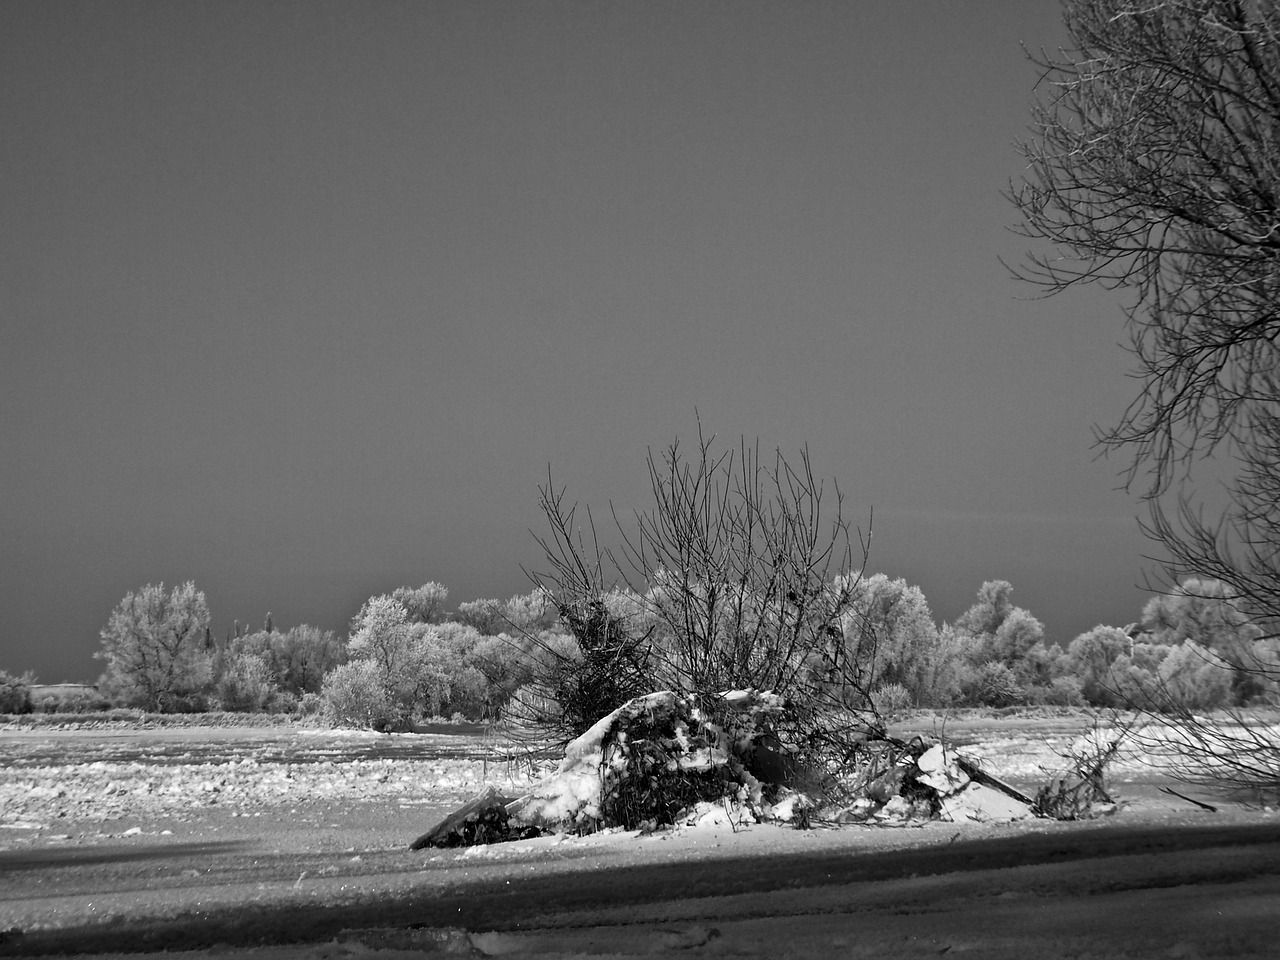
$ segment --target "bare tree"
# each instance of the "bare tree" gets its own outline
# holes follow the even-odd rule
[[[1164,550],[1165,577],[1174,584],[1187,575],[1220,579],[1231,587],[1264,638],[1280,633],[1280,266],[1280,7],[1266,0],[1064,0],[1063,9],[1071,45],[1031,58],[1041,66],[1043,98],[1033,111],[1032,138],[1022,145],[1029,172],[1010,192],[1023,215],[1023,235],[1054,242],[1053,254],[1033,254],[1016,273],[1053,295],[1077,284],[1096,283],[1131,295],[1125,310],[1140,391],[1115,426],[1098,433],[1102,448],[1131,454],[1126,481],[1149,501],[1151,516],[1145,530]],[[1194,471],[1212,457],[1224,479],[1225,508]],[[1275,670],[1263,656],[1257,669]]]
[[[1275,417],[1280,233],[1280,8],[1244,0],[1065,0],[1065,21],[1074,46],[1038,60],[1047,97],[1033,109],[1033,138],[1022,145],[1030,173],[1011,193],[1024,216],[1024,235],[1051,240],[1059,249],[1053,255],[1032,255],[1020,275],[1054,293],[1079,283],[1096,282],[1134,294],[1127,311],[1142,390],[1119,424],[1100,439],[1134,452],[1134,474],[1149,468],[1151,484],[1163,489],[1173,479],[1176,465],[1234,439],[1248,441],[1257,419]]]
[[[714,711],[719,693],[740,688],[766,689],[790,698],[796,711],[798,746],[828,757],[852,729],[865,732],[870,700],[869,657],[850,642],[868,633],[850,623],[869,540],[854,537],[837,488],[824,509],[824,491],[805,450],[794,465],[776,451],[769,462],[762,462],[758,449],[740,440],[737,449],[718,453],[700,428],[697,446],[688,457],[677,440],[659,456],[650,453],[647,462],[654,507],[625,519],[613,512],[616,547],[602,547],[591,513],[586,514],[586,533],[577,524],[576,505],[567,505],[550,480],[540,493],[551,534],[538,540],[552,569],[533,578],[547,589],[586,656],[611,677],[619,694],[672,688],[694,696]]]

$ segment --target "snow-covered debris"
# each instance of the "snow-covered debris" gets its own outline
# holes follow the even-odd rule
[[[920,738],[905,743],[877,733],[866,740],[845,770],[806,771],[774,732],[774,721],[787,718],[785,701],[768,692],[736,691],[723,695],[713,723],[690,699],[669,690],[635,698],[599,720],[568,746],[559,767],[524,796],[503,806],[497,795],[481,795],[426,833],[451,846],[469,830],[476,838],[459,842],[491,842],[539,832],[586,835],[607,829],[651,829],[666,825],[726,825],[733,828],[770,819],[803,826],[813,822],[898,822],[921,819],[1013,820],[1032,815],[1030,799],[959,755]]]
[[[585,833],[616,825],[628,829],[674,823],[681,813],[701,801],[718,801],[727,796],[746,799],[757,784],[734,753],[737,746],[721,727],[707,721],[688,699],[668,690],[633,699],[610,713],[570,744],[556,772],[507,808],[513,823],[549,830]]]
[[[1004,792],[977,782],[971,782],[959,790],[940,798],[941,812],[944,819],[955,821],[971,820],[980,822],[997,821],[1012,821],[1033,816],[1031,806]]]
[[[880,823],[927,819],[1014,820],[1033,815],[1031,798],[983,770],[978,764],[941,744],[930,744],[921,738],[905,743],[888,738],[866,744],[860,762],[833,776],[835,790],[843,799],[822,806],[813,818],[841,823]]]
[[[948,760],[948,752],[942,744],[935,744],[926,750],[916,761],[918,771],[916,779],[937,791],[940,796],[947,796],[960,790],[971,781],[969,776],[961,770],[954,758],[954,753]]]

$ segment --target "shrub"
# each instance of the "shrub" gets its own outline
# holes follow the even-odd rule
[[[30,693],[30,685],[32,678],[29,674],[25,674],[21,677],[16,677],[0,670],[0,713],[9,714],[24,714],[32,712],[33,708]]]
[[[1026,701],[1032,705],[1055,706],[1084,706],[1083,685],[1079,678],[1069,675],[1065,675],[1054,678],[1049,684],[1032,686],[1026,690]]]
[[[903,685],[899,683],[888,683],[880,685],[871,695],[871,700],[878,715],[887,721],[906,712],[914,706],[914,700],[910,691]]]
[[[331,726],[346,726],[383,731],[394,729],[401,725],[401,716],[399,711],[386,695],[386,681],[378,664],[369,660],[358,660],[339,666],[326,675],[320,696],[323,715]]]
[[[678,440],[646,460],[653,505],[626,521],[614,514],[616,549],[599,540],[588,509],[585,523],[549,478],[540,491],[540,505],[551,532],[538,540],[550,570],[534,579],[548,591],[561,621],[577,642],[582,659],[579,681],[546,688],[563,706],[564,737],[576,736],[609,711],[641,694],[668,689],[714,705],[722,692],[743,689],[771,690],[794,705],[780,738],[808,762],[821,765],[846,755],[876,720],[865,712],[872,683],[860,631],[848,628],[869,546],[844,515],[840,490],[826,501],[806,450],[789,463],[779,450],[762,459],[759,448],[745,439],[721,453],[699,425],[697,441],[687,453]],[[861,564],[855,558],[854,541],[861,547]]]
[[[92,687],[82,687],[66,685],[57,685],[53,687],[36,687],[32,700],[32,711],[49,714],[64,713],[82,714],[103,711],[112,706],[110,700]]]
[[[207,713],[211,708],[210,697],[205,692],[190,692],[177,695],[173,697],[163,712],[183,714]]]
[[[1012,669],[1006,664],[993,661],[984,664],[971,674],[964,686],[965,700],[972,705],[995,707],[1007,707],[1020,705],[1025,702],[1025,694]]]
[[[95,691],[83,690],[78,690],[69,693],[61,699],[60,708],[61,712],[76,713],[86,713],[103,711],[111,706],[109,701]]]
[[[223,710],[233,712],[258,713],[266,711],[272,700],[278,692],[274,684],[274,676],[265,658],[255,654],[241,654],[228,657],[216,689],[218,699]]]
[[[278,715],[298,715],[301,697],[288,691],[273,688],[263,709],[266,713]]]

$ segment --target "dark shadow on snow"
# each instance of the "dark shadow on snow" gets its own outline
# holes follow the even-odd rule
[[[54,867],[70,867],[184,858],[204,857],[248,849],[252,844],[245,841],[216,841],[211,842],[116,846],[50,847],[35,849],[0,851],[0,873]]]

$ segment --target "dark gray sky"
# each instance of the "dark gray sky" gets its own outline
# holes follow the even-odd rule
[[[433,579],[447,584],[452,602],[528,590],[521,565],[536,566],[537,490],[550,464],[572,498],[600,507],[645,505],[644,454],[704,426],[730,441],[742,433],[793,454],[807,442],[818,473],[839,481],[854,516],[876,509],[872,568],[920,584],[939,619],[954,619],[986,579],[1005,578],[1056,640],[1139,614],[1144,551],[1134,498],[1116,489],[1119,463],[1094,460],[1091,425],[1116,419],[1132,393],[1117,297],[1095,291],[1039,302],[1001,266],[1026,250],[1001,191],[1021,167],[1013,143],[1025,130],[1036,74],[1020,49],[1064,42],[1057,5],[1047,0],[970,3],[716,2],[111,3],[10,0],[0,6],[0,394],[1,668],[52,680],[96,678],[98,631],[126,590],[193,579],[207,594],[220,635],[234,620],[343,627],[367,595]]]

